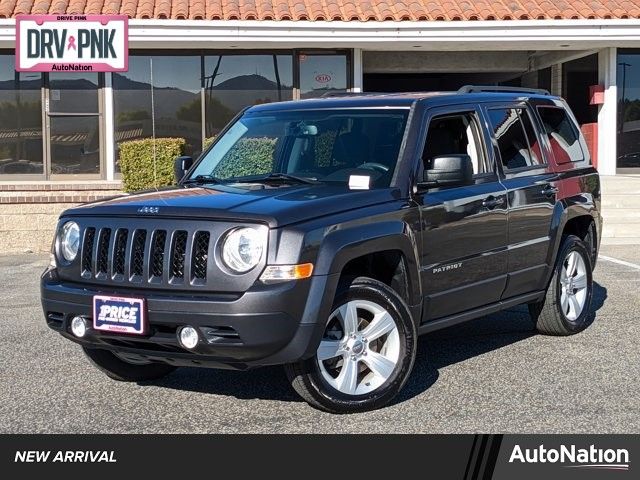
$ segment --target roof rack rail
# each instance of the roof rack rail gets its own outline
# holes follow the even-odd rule
[[[458,91],[458,93],[469,93],[490,92],[501,93],[499,92],[510,93],[527,93],[543,95],[551,95],[549,91],[545,89],[528,88],[522,87],[500,86],[486,86],[470,85],[466,85],[461,87]]]
[[[387,92],[357,92],[339,91],[331,92],[326,92],[322,94],[320,98],[344,97],[355,96],[364,96],[381,95],[390,94]]]

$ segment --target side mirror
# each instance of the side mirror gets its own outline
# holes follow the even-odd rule
[[[181,156],[174,159],[174,174],[176,183],[180,182],[186,173],[193,164],[193,158],[189,156]]]
[[[469,185],[473,183],[473,168],[470,156],[465,154],[451,154],[435,157],[432,159],[432,168],[424,171],[423,177],[423,181],[418,183],[418,187],[424,189],[449,187]]]

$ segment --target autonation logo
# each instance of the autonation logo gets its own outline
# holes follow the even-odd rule
[[[629,451],[626,449],[604,449],[591,445],[587,448],[579,448],[574,445],[562,445],[558,448],[547,448],[543,445],[539,445],[537,448],[527,448],[523,449],[519,444],[515,444],[508,463],[526,463],[530,464],[543,463],[561,463],[563,467],[574,468],[616,470],[630,470]]]

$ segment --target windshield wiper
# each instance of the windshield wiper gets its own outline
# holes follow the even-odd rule
[[[261,176],[257,176],[247,177],[239,179],[233,180],[234,183],[241,183],[258,182],[274,180],[287,181],[291,181],[302,184],[317,184],[321,182],[311,178],[303,177],[285,173],[278,172],[274,172],[269,174]]]
[[[195,184],[199,185],[206,184],[221,184],[225,181],[212,175],[205,175],[201,174],[187,180],[182,183],[185,185],[191,185]]]

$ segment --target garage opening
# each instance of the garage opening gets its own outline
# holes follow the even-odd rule
[[[471,84],[478,85],[521,86],[521,72],[486,73],[370,73],[364,73],[363,82],[364,91],[376,92],[431,91],[454,91],[465,85]]]

